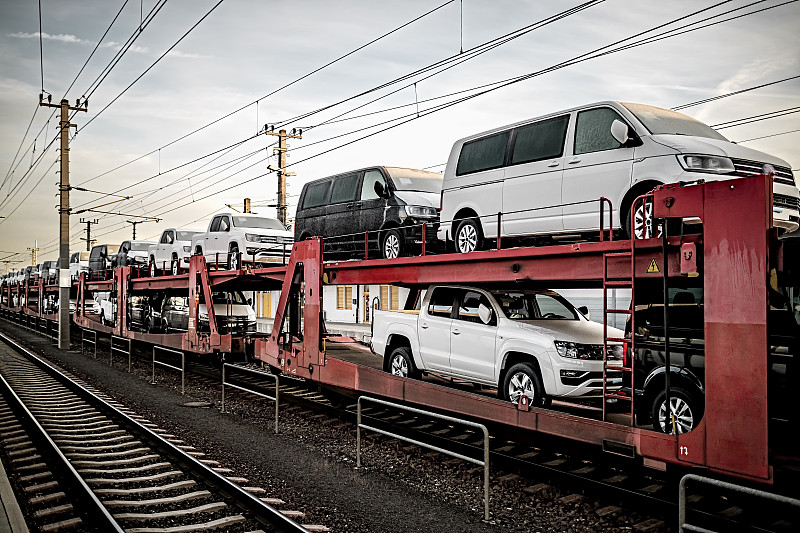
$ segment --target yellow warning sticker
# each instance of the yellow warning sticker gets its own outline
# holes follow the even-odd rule
[[[646,272],[649,273],[660,273],[660,270],[655,258],[653,258],[650,263],[648,267]]]

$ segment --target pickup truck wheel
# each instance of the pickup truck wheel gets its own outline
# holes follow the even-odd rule
[[[156,267],[155,262],[153,258],[151,258],[149,266],[149,273],[150,277],[155,277],[156,275]]]
[[[455,243],[456,251],[460,253],[468,253],[481,249],[483,245],[483,238],[481,229],[477,220],[473,219],[466,219],[461,221],[456,231],[455,238]]]
[[[172,275],[178,275],[180,272],[180,265],[179,261],[177,257],[173,256],[171,266],[171,271]]]
[[[392,375],[414,379],[418,379],[420,375],[414,364],[409,348],[405,347],[397,347],[390,353],[387,369]]]
[[[674,416],[674,430],[672,419],[666,413],[666,394],[664,390],[657,395],[652,408],[652,416],[654,429],[659,432],[670,434],[678,433],[679,434],[686,433],[694,429],[702,416],[702,407],[700,402],[684,389],[675,387],[670,390],[670,414]]]
[[[520,398],[523,394],[528,397],[531,406],[536,407],[541,407],[545,406],[549,403],[545,397],[544,388],[538,373],[532,364],[525,362],[513,365],[506,374],[503,385],[501,389],[505,399],[515,404],[518,404]]]
[[[404,242],[398,230],[394,229],[390,229],[385,234],[383,238],[382,249],[381,247],[383,259],[394,259],[403,255]]]

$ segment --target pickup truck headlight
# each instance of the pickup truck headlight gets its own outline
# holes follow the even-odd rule
[[[732,162],[729,158],[725,157],[702,155],[681,155],[677,157],[680,164],[685,170],[696,172],[703,172],[720,174],[724,174],[734,172],[735,168]]]
[[[254,242],[260,242],[261,240],[261,236],[257,234],[251,234],[247,233],[249,234],[245,234],[245,238],[247,241]]]
[[[567,341],[562,341],[556,340],[554,343],[556,349],[560,356],[570,358],[584,360],[603,360],[603,344],[584,344]]]
[[[187,253],[189,253],[191,249],[191,246],[183,246],[183,251]]]
[[[438,216],[438,212],[437,208],[425,206],[405,205],[405,210],[408,215],[412,217],[419,218],[434,218]]]

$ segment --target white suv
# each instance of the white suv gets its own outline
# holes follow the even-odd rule
[[[533,235],[577,235],[600,228],[599,199],[604,196],[612,201],[611,227],[637,237],[652,237],[651,214],[640,203],[636,206],[634,228],[630,229],[630,215],[635,198],[662,184],[773,174],[773,224],[789,233],[800,226],[800,197],[790,165],[784,160],[731,142],[709,126],[681,113],[648,105],[617,102],[600,102],[528,120],[461,139],[452,148],[444,175],[438,238],[454,242],[457,251],[467,252],[482,248],[484,239]]]

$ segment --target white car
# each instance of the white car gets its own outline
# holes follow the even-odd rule
[[[204,255],[207,262],[224,265],[231,270],[238,270],[241,266],[240,261],[257,263],[280,262],[291,254],[291,248],[294,241],[293,233],[288,230],[277,219],[248,214],[228,213],[220,213],[213,217],[206,232],[195,235],[192,239],[192,249],[195,255]]]
[[[416,378],[423,373],[434,373],[497,388],[499,398],[517,403],[524,394],[533,406],[546,406],[553,397],[585,398],[601,396],[603,388],[603,325],[589,321],[586,308],[577,309],[556,292],[544,290],[508,289],[485,290],[473,287],[438,285],[430,288],[425,294],[419,311],[375,311],[373,322],[372,351],[384,357],[384,370],[398,376]],[[608,366],[621,368],[623,347],[619,342],[609,342]],[[613,369],[606,374],[607,389],[616,390],[621,386],[621,371]],[[623,338],[624,331],[608,327],[608,338]]]
[[[790,233],[800,226],[800,195],[790,165],[782,159],[729,141],[712,128],[684,114],[648,105],[619,102],[600,102],[531,119],[464,138],[453,144],[444,175],[438,239],[454,242],[457,252],[468,252],[482,248],[486,239],[540,235],[567,237],[596,232],[600,227],[600,197],[610,198],[613,209],[604,226],[620,229],[625,235],[648,238],[656,235],[652,227],[652,204],[645,209],[639,201],[633,210],[634,199],[659,185],[686,182],[718,180],[773,173],[773,218],[775,226]],[[632,209],[635,215],[633,232],[630,227]]]
[[[179,274],[182,269],[188,269],[191,250],[192,238],[201,232],[190,229],[169,228],[163,231],[158,243],[151,245],[148,249],[150,276],[154,276],[159,272],[175,275]]]
[[[95,295],[96,306],[99,310],[100,320],[101,324],[113,326],[115,324],[117,311],[116,298],[111,298],[111,292],[100,292]],[[90,313],[90,307],[93,307],[88,299],[86,300],[85,307],[87,313]]]
[[[132,266],[147,267],[148,261],[148,253],[150,246],[157,244],[152,241],[131,240],[122,242],[117,253],[112,257],[112,268],[127,266]]]

